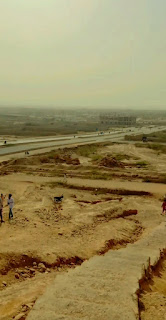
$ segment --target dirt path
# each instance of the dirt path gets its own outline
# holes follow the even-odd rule
[[[141,191],[149,192],[157,195],[161,195],[163,196],[166,192],[166,187],[164,184],[148,183],[139,182],[133,181],[122,181],[118,179],[113,179],[109,181],[93,180],[72,178],[68,178],[67,182],[72,185],[77,186],[81,186],[97,188],[98,188],[119,189]],[[62,179],[58,178],[53,180],[57,181],[62,181]]]
[[[149,192],[159,196],[160,195],[164,196],[162,195],[166,194],[166,187],[164,184],[154,183],[147,183],[136,181],[123,181],[119,179],[113,179],[108,181],[87,179],[73,178],[67,178],[67,182],[69,185],[87,187],[98,188],[119,189],[141,191]],[[22,174],[11,174],[13,175],[2,177],[0,177],[0,181],[2,180],[8,182],[8,184],[11,180],[11,176],[12,177],[12,181],[21,182],[28,181],[26,182],[40,183],[59,182],[63,182],[63,178],[55,177],[49,177],[33,176]]]
[[[139,314],[137,297],[136,292],[139,288],[139,284],[138,280],[144,275],[144,268],[149,267],[149,256],[150,258],[150,264],[154,265],[158,259],[160,254],[159,248],[164,247],[166,242],[166,231],[165,222],[155,229],[149,236],[138,241],[132,245],[128,245],[127,248],[116,251],[109,251],[105,256],[92,258],[64,276],[58,276],[52,285],[48,288],[43,296],[38,299],[34,307],[27,318],[27,320],[60,320],[86,319],[97,320],[110,320],[114,319],[134,320],[138,319]]]

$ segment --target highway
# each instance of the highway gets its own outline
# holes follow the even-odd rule
[[[5,145],[1,138],[0,147],[0,156],[8,155],[10,154],[14,154],[27,151],[36,150],[47,148],[54,147],[58,148],[72,145],[78,145],[92,143],[103,142],[107,141],[114,142],[120,142],[124,141],[125,134],[131,135],[132,134],[146,134],[159,131],[165,130],[165,127],[158,126],[154,127],[147,127],[137,128],[134,127],[130,128],[124,128],[117,130],[109,132],[104,132],[103,134],[95,132],[96,133],[91,133],[79,135],[73,135],[49,137],[27,138],[12,139],[12,137],[9,142],[7,141],[10,145]]]

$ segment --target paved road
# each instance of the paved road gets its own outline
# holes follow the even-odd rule
[[[33,143],[40,142],[38,143],[45,142],[56,141],[65,140],[69,140],[73,138],[74,137],[73,133],[72,135],[53,136],[46,137],[42,137],[26,138],[9,138],[8,140],[8,144],[12,145],[21,144]],[[75,135],[75,138],[86,138],[93,137],[99,134],[95,132],[91,132],[93,133],[89,133],[80,135]],[[4,146],[4,137],[1,137],[0,140],[0,146]],[[111,133],[118,133],[123,131],[121,130],[115,130],[115,131]]]
[[[79,145],[80,144],[85,144],[90,143],[110,141],[115,142],[123,141],[125,134],[138,134],[142,133],[146,134],[158,131],[163,131],[166,127],[159,127],[127,128],[121,130],[117,130],[113,132],[106,132],[103,134],[96,133],[92,133],[81,135],[76,135],[75,137],[70,135],[66,136],[37,138],[10,140],[10,146],[3,146],[1,141],[0,152],[0,156],[1,156],[32,150],[36,150],[44,148],[56,147],[69,146],[75,144]]]

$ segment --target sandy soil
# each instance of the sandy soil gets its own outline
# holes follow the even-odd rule
[[[102,254],[111,249],[115,250],[130,243],[137,241],[140,237],[144,237],[165,219],[161,214],[161,199],[165,191],[165,186],[161,184],[142,183],[139,175],[150,175],[153,167],[153,173],[161,174],[166,167],[165,156],[159,155],[156,163],[156,154],[150,150],[138,149],[134,145],[117,145],[100,148],[99,152],[101,157],[107,153],[116,154],[128,154],[132,159],[126,161],[127,168],[100,168],[90,157],[78,156],[81,164],[77,168],[71,165],[47,163],[40,163],[40,156],[29,160],[23,158],[21,163],[8,162],[2,165],[1,170],[4,174],[0,176],[1,191],[5,194],[12,193],[15,201],[14,214],[14,219],[8,222],[8,207],[4,208],[3,214],[5,223],[0,225],[0,288],[1,292],[0,307],[1,320],[9,320],[18,314],[22,313],[21,319],[25,319],[28,312],[33,306],[34,301],[41,295],[59,272],[65,272],[95,255]],[[111,180],[91,179],[91,170],[108,174],[117,173],[117,177]],[[131,165],[139,159],[146,160],[150,164],[145,168],[140,168]],[[64,200],[60,205],[53,202],[54,196],[59,196],[64,194]],[[124,211],[137,210],[139,214],[125,216]],[[68,172],[67,185],[63,180],[63,172]],[[39,263],[44,263],[45,269],[38,267]],[[131,175],[138,175],[138,178],[131,179]],[[139,195],[142,191],[148,192],[143,196]],[[125,196],[123,190],[129,191]],[[120,191],[112,193],[115,189]],[[134,195],[129,194],[134,190]],[[76,153],[72,151],[74,158]]]

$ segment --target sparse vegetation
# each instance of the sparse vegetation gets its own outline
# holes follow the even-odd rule
[[[143,180],[143,182],[152,183],[157,183],[166,184],[166,174],[163,175],[158,177],[152,177],[148,176],[150,177],[145,177]]]
[[[124,154],[113,154],[113,158],[114,158],[119,161],[128,160],[132,159],[131,158],[131,156]]]
[[[131,160],[139,160],[139,158],[132,155],[133,156],[121,153],[119,154],[114,154],[112,155],[115,159],[119,161],[129,160],[133,159]]]
[[[157,132],[144,135],[145,134],[135,135],[127,135],[125,136],[125,140],[130,141],[142,141],[143,136],[146,136],[147,137],[147,141],[152,142],[156,142],[165,143],[166,141],[166,130],[162,131]]]
[[[80,146],[75,149],[75,153],[80,156],[87,157],[94,157],[96,152],[97,152],[98,148],[98,145],[94,144],[88,144],[90,145],[86,145]]]
[[[0,147],[3,148],[13,146],[13,144],[9,143],[7,144],[5,144]]]
[[[91,158],[93,162],[97,162],[101,160],[102,159],[102,155],[96,154],[94,155],[92,155]]]
[[[136,143],[135,145],[136,147],[147,148],[151,149],[155,151],[159,154],[162,153],[166,154],[166,145],[160,144],[156,144],[148,143],[144,144]]]
[[[147,167],[148,166],[148,162],[144,161],[139,161],[135,164],[139,167]]]
[[[112,175],[106,172],[101,172],[103,171],[98,170],[98,167],[95,171],[95,169],[91,169],[93,170],[87,174],[88,175],[83,178],[87,178],[90,179],[105,180],[110,180],[112,179]]]

